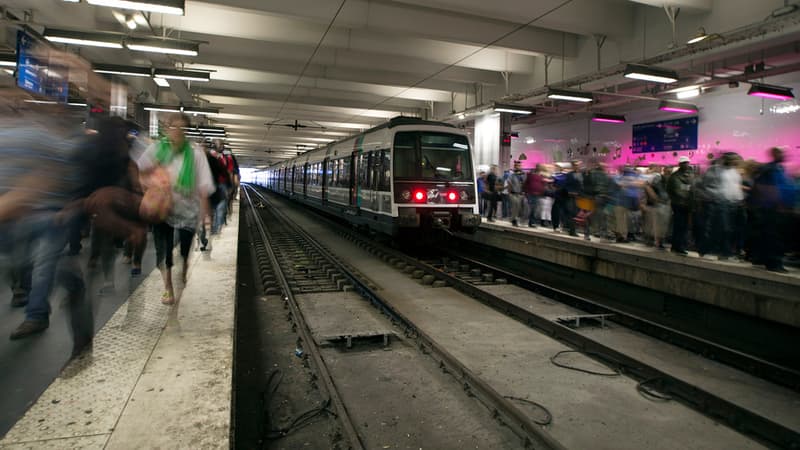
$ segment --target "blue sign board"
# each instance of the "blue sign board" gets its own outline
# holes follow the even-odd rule
[[[25,31],[19,30],[17,36],[17,85],[28,91],[48,98],[58,102],[67,102],[68,96],[68,80],[69,72],[67,67],[55,64],[51,64],[48,49]]]
[[[667,151],[680,151],[698,149],[698,116],[692,117],[633,125],[632,153],[645,153]]]

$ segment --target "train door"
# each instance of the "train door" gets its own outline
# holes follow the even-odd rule
[[[369,153],[369,170],[368,181],[370,197],[370,207],[374,212],[379,210],[378,184],[379,176],[380,152],[375,151]]]
[[[303,188],[302,190],[304,199],[307,195],[307,191],[309,170],[309,165],[310,164],[306,163],[303,166],[303,179],[302,177]]]
[[[321,187],[322,191],[321,198],[323,203],[327,202],[328,185],[330,177],[330,172],[329,174],[330,166],[330,162],[329,158],[325,158],[322,163],[322,176]]]
[[[349,204],[356,207],[360,206],[359,203],[359,192],[357,173],[357,161],[358,151],[353,151],[350,158],[349,179],[349,185],[350,191],[349,200]]]

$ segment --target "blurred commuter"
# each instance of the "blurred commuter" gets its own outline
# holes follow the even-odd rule
[[[481,171],[476,179],[477,193],[479,201],[479,213],[482,217],[485,213],[486,193],[486,173],[483,171]]]
[[[644,212],[644,220],[645,224],[644,229],[647,242],[660,250],[665,249],[663,242],[666,235],[669,224],[669,198],[666,187],[666,183],[662,175],[662,171],[660,167],[656,165],[650,165],[649,170],[648,179],[644,187],[646,199],[646,204]]]
[[[757,237],[754,246],[753,264],[765,265],[767,270],[782,273],[787,272],[783,265],[783,259],[786,241],[785,234],[789,232],[785,228],[789,218],[789,214],[795,203],[796,194],[794,182],[786,176],[782,163],[784,159],[784,152],[778,148],[771,148],[770,153],[773,160],[758,170],[755,176],[751,199],[753,205],[754,217],[753,225],[757,232]]]
[[[744,198],[741,176],[737,168],[739,157],[734,153],[725,153],[709,170],[704,177],[704,191],[706,201],[704,205],[706,209],[702,254],[716,253],[720,259],[727,259],[733,255],[733,235],[735,218]]]
[[[513,226],[519,226],[519,219],[523,218],[524,208],[524,194],[523,192],[524,176],[519,162],[514,162],[514,169],[507,178],[505,184],[505,189],[508,193],[509,200],[511,205],[510,212],[511,222]]]
[[[498,200],[500,199],[500,191],[502,188],[502,180],[498,178],[497,171],[498,173],[498,168],[496,165],[492,165],[486,179],[487,195],[487,213],[486,217],[489,222],[493,222],[495,213],[496,213]]]
[[[541,164],[537,164],[535,168],[530,170],[525,178],[523,190],[526,195],[529,208],[528,225],[530,227],[536,227],[536,222],[540,219],[539,202],[545,192],[545,180],[542,174],[542,168]]]
[[[688,234],[691,209],[693,202],[693,192],[694,182],[691,170],[690,161],[688,157],[680,157],[678,170],[669,177],[667,184],[667,192],[669,196],[673,213],[672,220],[672,241],[671,252],[681,255],[688,255]]]
[[[635,227],[631,226],[632,219],[632,215],[639,212],[643,193],[643,182],[636,172],[633,167],[626,165],[623,169],[622,174],[617,178],[616,183],[618,187],[617,196],[618,194],[617,202],[614,209],[615,215],[615,232],[617,242],[622,243],[629,242],[635,240]]]
[[[166,137],[152,144],[138,160],[139,169],[145,176],[159,170],[165,170],[168,176],[171,190],[172,206],[164,222],[154,225],[154,240],[156,248],[156,262],[162,274],[165,290],[161,302],[168,305],[174,304],[175,297],[172,279],[174,236],[177,229],[180,243],[180,252],[183,259],[182,281],[185,285],[188,272],[188,258],[194,234],[200,220],[208,220],[210,212],[208,198],[215,190],[214,184],[206,157],[203,152],[192,147],[186,138],[183,129],[189,125],[189,120],[185,115],[177,113],[169,116],[166,122]]]
[[[25,312],[25,320],[10,334],[10,340],[20,339],[43,331],[49,327],[50,307],[49,296],[55,283],[66,288],[75,348],[81,348],[91,341],[92,331],[91,308],[87,308],[82,274],[77,264],[64,263],[59,269],[58,261],[67,243],[67,231],[78,210],[71,202],[81,183],[74,156],[83,137],[79,125],[81,120],[68,114],[61,108],[51,106],[29,110],[17,103],[21,95],[17,90],[0,93],[0,119],[0,156],[3,160],[0,170],[0,264],[7,268],[21,269],[22,280],[27,279],[26,268],[30,267],[30,287]]]
[[[577,160],[571,161],[571,171],[566,175],[564,183],[564,190],[567,194],[563,199],[561,216],[561,220],[565,222],[567,228],[570,236],[577,236],[575,218],[578,213],[576,201],[583,191],[583,175],[581,171],[581,162]]]
[[[607,172],[607,167],[605,163],[601,162],[597,162],[585,175],[584,186],[584,191],[587,197],[591,199],[593,203],[593,211],[587,218],[588,222],[585,231],[585,239],[589,241],[589,232],[604,238],[608,236],[608,227],[607,210],[610,198],[612,181]]]
[[[565,188],[566,175],[561,167],[557,163],[554,167],[554,172],[552,176],[551,190],[553,201],[551,209],[551,222],[554,231],[558,232],[561,224],[565,219],[564,211],[566,200],[568,194]]]

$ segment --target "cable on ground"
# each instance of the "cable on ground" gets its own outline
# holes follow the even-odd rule
[[[521,402],[532,405],[538,408],[544,412],[546,419],[540,421],[533,419],[534,423],[543,426],[549,425],[552,421],[553,417],[551,413],[547,408],[540,404],[534,401],[522,398],[511,396],[504,396],[504,398]]]
[[[268,378],[263,396],[263,403],[265,422],[265,427],[262,433],[262,448],[266,448],[269,441],[279,439],[312,423],[312,420],[324,413],[331,414],[334,418],[338,415],[330,409],[331,399],[329,398],[322,402],[319,407],[313,408],[300,414],[286,426],[278,428],[273,428],[270,422],[269,406],[274,395],[277,391],[283,379],[283,372],[279,369],[273,370]]]
[[[667,402],[673,400],[672,396],[660,392],[649,386],[648,385],[653,382],[662,380],[662,378],[656,377],[640,381],[636,387],[638,393],[649,400],[657,401],[662,402]]]
[[[557,361],[558,357],[563,354],[570,353],[579,353],[588,356],[594,356],[600,359],[607,359],[604,355],[592,352],[585,352],[574,350],[564,350],[557,353],[550,358],[551,363],[559,367],[594,375],[601,376],[612,377],[621,376],[621,371],[613,368],[614,372],[599,372],[581,368],[568,365]]]

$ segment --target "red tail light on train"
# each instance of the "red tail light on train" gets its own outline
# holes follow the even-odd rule
[[[415,203],[416,202],[421,203],[426,201],[427,193],[423,190],[415,190],[413,193],[412,197]]]
[[[447,194],[447,200],[450,202],[456,202],[458,199],[458,194],[454,191],[449,191]]]

